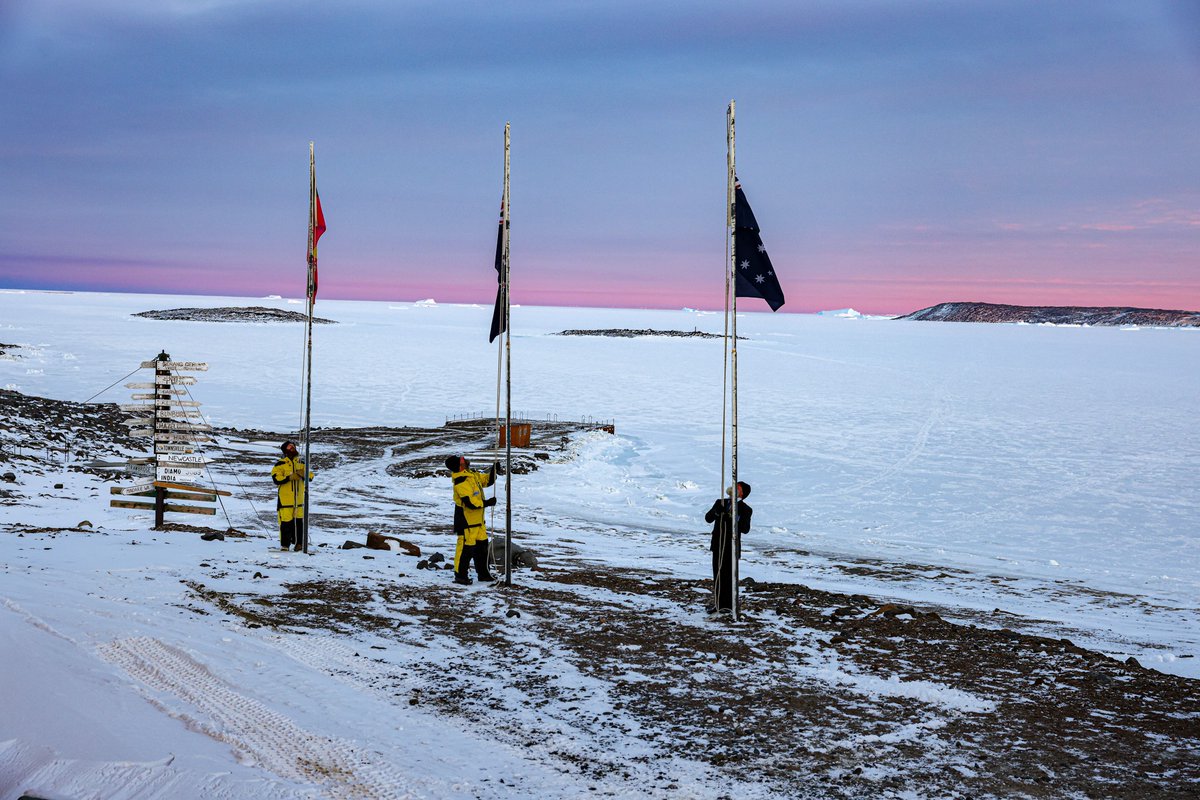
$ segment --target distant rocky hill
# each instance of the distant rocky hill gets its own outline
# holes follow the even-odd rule
[[[691,331],[643,329],[570,329],[562,331],[557,335],[568,336],[602,336],[624,338],[650,336],[688,338],[723,338],[722,335],[695,330]]]
[[[907,320],[928,321],[1051,324],[1067,324],[1103,326],[1129,325],[1171,327],[1200,327],[1200,312],[1122,307],[1091,307],[1023,306],[970,302],[947,302],[930,307],[896,318]]]
[[[173,320],[223,322],[254,322],[258,323],[285,322],[305,322],[307,315],[294,311],[257,306],[245,307],[193,308],[182,308],[163,310],[155,310],[136,313],[132,316],[161,320]],[[336,324],[333,320],[314,317],[313,322],[320,324]]]

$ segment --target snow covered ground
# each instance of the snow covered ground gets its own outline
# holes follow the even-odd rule
[[[949,618],[1049,634],[1172,674],[1200,679],[1200,447],[1200,331],[916,323],[854,317],[749,313],[740,316],[740,476],[752,484],[755,528],[744,543],[742,575],[934,606]],[[71,528],[87,518],[99,534],[0,536],[0,632],[5,658],[0,773],[24,778],[0,792],[43,784],[64,797],[119,797],[121,780],[159,792],[135,796],[301,797],[340,769],[361,797],[503,797],[513,782],[531,796],[577,796],[591,786],[526,758],[513,776],[514,754],[493,744],[480,752],[470,729],[413,705],[402,719],[378,719],[370,673],[343,640],[286,641],[186,610],[177,597],[211,544],[149,532],[146,514],[107,508],[108,492],[87,476],[67,469],[22,507],[0,506],[0,524]],[[550,554],[559,539],[584,561],[687,578],[709,574],[703,513],[720,490],[722,347],[716,339],[555,337],[564,328],[646,328],[722,332],[719,313],[526,307],[513,310],[513,407],[521,416],[614,419],[618,435],[588,434],[570,443],[570,454],[514,481],[514,523]],[[0,357],[0,387],[65,400],[110,402],[127,402],[126,375],[163,349],[177,360],[210,362],[191,392],[215,426],[294,431],[299,415],[302,330],[298,325],[159,321],[130,317],[133,312],[189,306],[301,306],[282,299],[2,292],[0,296],[0,343],[18,346]],[[491,307],[321,300],[317,312],[340,323],[316,329],[313,423],[318,426],[439,426],[449,416],[494,410],[496,355],[486,342]],[[226,474],[232,525],[264,537],[232,542],[211,560],[232,574],[259,572],[272,587],[316,568],[268,551],[270,513],[259,515]],[[379,503],[409,503],[428,515],[431,531],[421,547],[440,546],[432,525],[445,511],[445,478],[387,480],[381,469],[359,476]],[[833,669],[838,681],[924,701],[952,715],[984,713],[990,701],[929,682],[882,683]],[[668,770],[682,796],[754,795],[755,789],[688,762]],[[598,790],[621,797],[670,792],[647,772],[638,790],[610,778]],[[354,516],[327,539],[333,545],[371,526],[371,519]],[[367,563],[334,569],[347,580],[383,567]],[[633,738],[621,745],[630,760],[644,755]],[[320,543],[321,484],[313,486]],[[588,680],[566,674],[561,680],[580,689]],[[263,447],[264,474],[274,453]]]

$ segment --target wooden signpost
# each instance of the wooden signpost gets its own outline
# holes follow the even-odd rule
[[[212,427],[202,421],[198,401],[180,399],[189,392],[185,387],[196,384],[196,378],[179,372],[208,371],[207,362],[171,361],[164,351],[154,360],[141,362],[141,367],[154,370],[153,381],[127,383],[125,388],[154,391],[132,393],[131,399],[151,402],[120,405],[122,411],[137,415],[125,421],[131,435],[148,437],[153,443],[153,456],[128,459],[126,471],[138,481],[131,486],[110,488],[113,495],[144,497],[152,500],[110,499],[110,506],[155,511],[155,528],[162,525],[165,512],[215,515],[216,510],[213,506],[166,504],[165,500],[182,500],[191,503],[213,503],[218,495],[229,496],[230,492],[194,485],[203,477],[208,459],[196,451],[198,445],[212,441]]]

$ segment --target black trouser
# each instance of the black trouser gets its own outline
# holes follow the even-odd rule
[[[732,610],[734,563],[733,548],[731,538],[727,535],[721,535],[718,540],[718,547],[712,551],[713,585],[713,604],[717,610]]]
[[[280,521],[280,544],[282,548],[288,548],[294,545],[300,549],[303,549],[305,532],[305,519],[303,517],[286,522]]]

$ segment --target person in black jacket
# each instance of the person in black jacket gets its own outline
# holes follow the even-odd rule
[[[713,600],[707,609],[711,613],[732,611],[732,604],[734,577],[734,558],[740,558],[740,538],[735,552],[730,497],[717,499],[705,516],[705,521],[713,524],[710,548],[712,552],[713,582]],[[740,480],[737,484],[738,503],[737,508],[739,534],[749,533],[753,509],[743,501],[750,494],[751,486]]]

